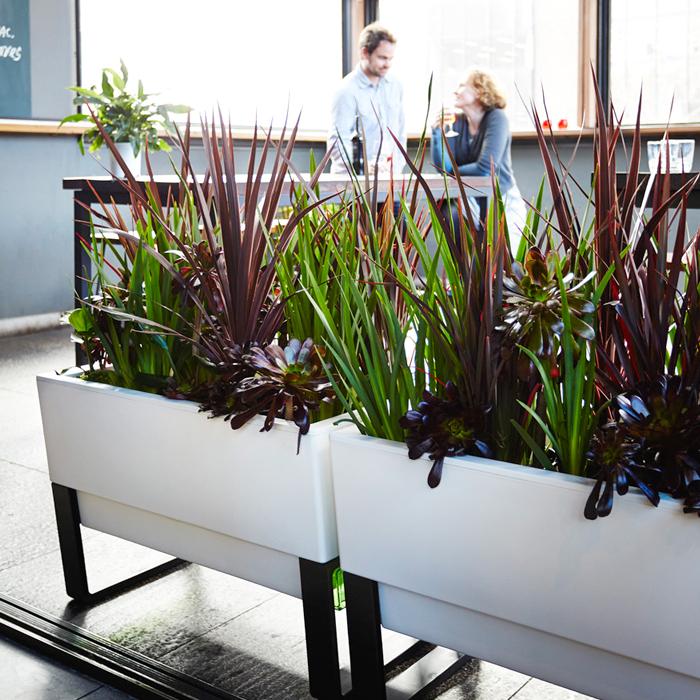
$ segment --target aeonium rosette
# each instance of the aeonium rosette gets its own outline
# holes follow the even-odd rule
[[[234,407],[230,416],[231,425],[234,429],[243,426],[253,415],[266,414],[262,431],[270,431],[277,417],[292,421],[299,427],[299,439],[309,431],[311,420],[310,412],[319,408],[321,403],[333,401],[334,393],[322,360],[325,350],[308,338],[303,342],[293,338],[285,348],[273,343],[265,347],[254,346],[248,349],[242,360],[254,371],[254,375],[244,378],[233,391]]]
[[[423,399],[414,410],[409,410],[398,422],[407,432],[406,442],[409,449],[409,458],[416,459],[427,453],[433,464],[428,476],[428,485],[432,488],[437,487],[441,480],[444,458],[470,454],[491,458],[492,452],[485,439],[485,418],[489,411],[486,407],[470,407],[462,400],[455,385],[448,381],[445,387],[445,398],[440,398],[426,390],[423,394]]]
[[[680,376],[663,375],[654,381],[641,383],[632,390],[623,393],[616,397],[617,421],[598,430],[588,455],[597,481],[586,508],[586,517],[607,516],[612,508],[613,486],[620,496],[626,493],[629,483],[637,485],[655,506],[659,501],[658,491],[663,491],[677,498],[684,498],[685,512],[700,512],[700,397],[697,387],[690,385]]]
[[[526,347],[540,359],[551,359],[555,351],[555,339],[565,331],[564,312],[564,300],[568,309],[572,335],[587,341],[594,341],[596,332],[582,317],[595,312],[595,307],[582,290],[594,275],[594,272],[580,280],[576,280],[573,272],[569,271],[570,264],[567,258],[560,262],[555,251],[550,251],[545,255],[534,245],[526,254],[523,265],[516,262],[512,264],[512,276],[504,278],[504,301],[501,319],[495,329],[503,333],[504,344],[514,347],[518,345]],[[530,373],[530,362],[523,356],[523,366],[519,368],[521,376]]]

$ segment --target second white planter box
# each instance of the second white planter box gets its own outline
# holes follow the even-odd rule
[[[700,696],[700,641],[693,621],[700,619],[700,521],[683,513],[679,503],[666,498],[654,509],[639,492],[617,498],[611,516],[591,523],[582,514],[592,481],[479,458],[446,459],[441,484],[433,490],[426,483],[431,460],[408,460],[405,445],[362,436],[352,427],[330,435],[341,563],[345,571],[378,582],[382,624],[387,628],[466,653],[607,700],[697,700]]]

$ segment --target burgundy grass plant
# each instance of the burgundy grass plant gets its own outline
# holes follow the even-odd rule
[[[686,237],[688,196],[693,179],[671,195],[669,175],[656,173],[647,214],[639,211],[640,109],[632,135],[626,180],[619,189],[615,161],[624,136],[613,108],[607,116],[598,97],[593,189],[575,180],[552,135],[547,138],[533,112],[552,205],[545,211],[540,189],[515,256],[511,251],[504,208],[495,174],[490,209],[485,222],[473,221],[465,187],[458,180],[458,196],[447,202],[433,194],[417,163],[406,157],[411,176],[411,189],[398,195],[399,217],[394,216],[392,195],[381,208],[365,183],[352,174],[353,194],[338,206],[326,210],[315,188],[326,159],[305,183],[291,161],[297,127],[277,142],[256,132],[248,155],[247,172],[237,180],[233,134],[221,118],[202,125],[207,168],[203,180],[192,177],[189,128],[177,136],[183,156],[178,188],[165,205],[160,201],[148,158],[149,177],[144,186],[127,172],[124,184],[140,228],[159,227],[171,249],[132,238],[117,210],[102,203],[97,214],[122,237],[127,251],[146,250],[168,275],[170,283],[188,302],[189,315],[178,312],[179,327],[119,310],[114,315],[190,343],[193,357],[208,371],[208,378],[180,391],[238,428],[257,413],[265,415],[264,431],[279,417],[294,420],[302,436],[322,405],[336,400],[364,434],[396,440],[405,437],[413,460],[427,454],[432,461],[427,484],[438,486],[445,457],[474,454],[593,478],[591,494],[582,511],[590,519],[610,514],[615,492],[621,495],[636,485],[655,506],[663,493],[683,500],[686,512],[700,514],[700,235]],[[275,221],[290,172],[299,182],[287,220]],[[582,212],[576,202],[581,194],[586,202]]]
[[[437,247],[437,254],[432,254],[414,229],[413,245],[419,251],[423,273],[420,290],[411,287],[405,280],[402,285],[416,320],[415,364],[417,385],[422,389],[422,400],[405,415],[402,424],[408,431],[409,454],[413,459],[427,453],[434,462],[427,481],[431,487],[438,486],[444,457],[461,454],[505,457],[517,445],[511,438],[513,416],[523,413],[517,403],[508,399],[513,391],[526,393],[511,373],[511,366],[496,329],[504,291],[504,279],[512,264],[501,200],[498,193],[483,235],[479,232],[468,203],[468,193],[460,181],[458,196],[445,204],[433,196],[417,165],[408,163],[429,205],[432,228],[430,233]],[[448,215],[450,204],[465,214],[455,217]],[[409,229],[411,217],[405,211]]]
[[[659,491],[684,500],[688,512],[695,512],[700,474],[700,448],[690,436],[699,431],[697,385],[700,367],[698,272],[699,234],[687,236],[687,198],[697,178],[690,178],[671,195],[669,173],[654,172],[650,200],[643,196],[640,181],[641,141],[641,98],[627,156],[627,171],[623,186],[618,186],[617,151],[625,145],[620,121],[612,107],[607,115],[597,94],[597,124],[594,143],[593,228],[589,243],[593,253],[588,264],[596,270],[596,408],[600,422],[587,450],[589,475],[596,480],[584,513],[592,520],[611,513],[614,493],[624,495],[632,484],[638,486],[654,506],[659,503]],[[563,243],[570,246],[578,241],[570,185],[556,173],[565,171],[560,158],[553,156],[540,129],[539,138]],[[636,208],[641,199],[650,210],[648,215]]]
[[[268,348],[276,341],[284,322],[284,298],[277,293],[276,262],[292,241],[298,223],[322,202],[316,199],[295,210],[282,228],[272,233],[281,198],[286,187],[290,187],[288,175],[298,124],[288,132],[284,127],[278,141],[273,140],[271,131],[262,137],[257,126],[248,153],[247,170],[243,178],[236,178],[236,151],[231,129],[220,114],[218,121],[202,121],[202,135],[207,165],[203,179],[195,177],[190,158],[190,127],[177,135],[182,160],[175,197],[189,202],[189,211],[197,226],[187,228],[187,235],[177,228],[162,205],[148,155],[147,160],[149,176],[142,184],[127,169],[122,183],[130,198],[130,211],[135,221],[156,223],[166,234],[170,249],[167,255],[142,240],[140,244],[170,277],[170,282],[183,292],[192,311],[191,318],[174,328],[145,315],[121,316],[130,322],[141,324],[152,332],[170,334],[191,345],[194,356],[209,373],[209,380],[176,387],[170,395],[197,400],[205,411],[228,417],[248,412],[232,409],[241,381],[255,377],[261,368],[253,360],[257,348]],[[127,225],[115,208],[111,211],[102,202],[97,215],[103,217],[128,248],[131,244]],[[306,415],[302,400],[297,399],[297,415]],[[106,133],[104,137],[119,162],[120,158]],[[325,165],[325,158],[312,178],[312,184]],[[320,388],[319,401],[327,395],[327,387]],[[259,407],[269,418],[272,406]],[[319,403],[306,392],[311,406]],[[231,424],[237,428],[243,423],[237,419]],[[279,405],[279,415],[285,414],[284,406]],[[304,420],[299,427],[308,430]]]

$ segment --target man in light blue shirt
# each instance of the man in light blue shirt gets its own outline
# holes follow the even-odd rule
[[[376,166],[381,174],[402,172],[404,159],[389,131],[393,132],[405,149],[406,145],[405,120],[403,106],[403,90],[399,81],[387,75],[394,56],[396,40],[389,30],[374,22],[363,29],[359,38],[360,61],[356,68],[344,77],[333,99],[331,126],[328,137],[328,147],[333,149],[332,156],[331,172],[346,173],[348,161],[352,161],[352,136],[356,129],[356,124],[360,125],[359,133],[363,136],[366,155],[366,171],[371,172]]]

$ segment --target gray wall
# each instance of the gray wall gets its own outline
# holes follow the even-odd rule
[[[0,225],[0,319],[43,313],[69,308],[71,300],[72,238],[72,207],[70,195],[61,190],[61,178],[65,173],[78,171],[77,162],[79,155],[74,138],[50,137],[0,134],[0,207],[3,213]]]
[[[74,138],[0,134],[0,307],[0,319],[47,312],[67,307],[71,300],[69,282],[72,257],[68,243],[71,237],[71,198],[61,191],[60,179],[65,172],[78,171],[78,156]],[[32,117],[38,119],[55,119],[63,117],[71,111],[71,95],[65,87],[75,84],[75,31],[74,0],[30,0],[31,83],[32,87]]]

